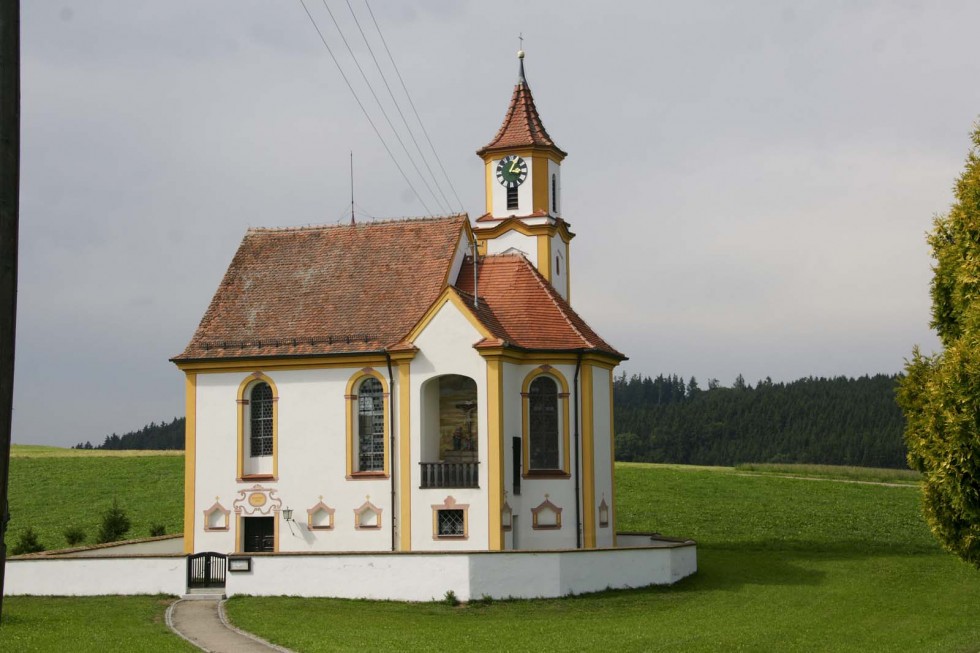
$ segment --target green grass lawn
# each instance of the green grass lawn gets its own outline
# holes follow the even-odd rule
[[[173,634],[165,624],[164,614],[168,605],[174,600],[169,597],[139,596],[132,597],[5,597],[3,605],[3,622],[0,626],[0,649],[6,653],[37,652],[107,653],[111,652],[144,653],[190,652],[199,650]]]
[[[939,551],[919,515],[919,492],[915,486],[898,487],[740,474],[734,470],[617,464],[619,530],[655,531],[699,540],[699,573],[672,587],[619,591],[557,600],[476,602],[463,606],[313,599],[238,597],[228,601],[229,616],[238,625],[279,644],[304,652],[369,649],[431,651],[534,650],[538,649],[652,651],[980,651],[980,620],[975,619],[975,606],[980,605],[980,572]]]
[[[699,573],[677,585],[552,600],[477,602],[462,606],[318,599],[237,597],[228,602],[229,613],[236,624],[299,652],[346,650],[534,650],[538,649],[648,651],[980,651],[980,621],[974,616],[980,601],[980,572],[941,552],[921,519],[918,488],[784,477],[785,470],[748,474],[729,468],[617,464],[618,529],[697,538],[699,545]],[[115,492],[133,519],[146,528],[162,514],[169,533],[181,530],[182,456],[102,456],[97,452],[29,451],[12,459],[11,500],[15,529],[31,523],[49,546],[58,546],[63,523],[78,522],[93,534],[99,514]],[[0,635],[0,651],[154,651],[191,650],[182,640],[168,634],[162,622],[167,599],[157,597],[60,598],[7,597]],[[858,480],[851,472],[828,470],[826,475]]]
[[[102,512],[116,499],[133,522],[128,537],[147,537],[153,524],[164,524],[167,533],[175,534],[183,531],[183,452],[123,452],[92,450],[86,451],[19,445],[12,448],[9,487],[9,503],[11,518],[6,539],[9,550],[24,529],[31,527],[40,534],[39,540],[48,550],[68,547],[63,532],[66,526],[77,525],[87,533],[85,544],[95,544]]]

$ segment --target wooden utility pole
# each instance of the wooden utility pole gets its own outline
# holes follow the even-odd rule
[[[20,0],[0,0],[0,624],[3,620],[3,601],[6,553],[6,526],[8,519],[8,486],[12,416],[18,255],[20,129]]]

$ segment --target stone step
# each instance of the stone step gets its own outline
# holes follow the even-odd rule
[[[219,601],[225,599],[226,595],[222,591],[208,590],[192,589],[186,594],[180,597],[185,600],[210,600]]]

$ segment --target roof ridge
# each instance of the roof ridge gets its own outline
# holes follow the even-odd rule
[[[415,216],[392,218],[384,218],[363,222],[359,222],[352,225],[348,223],[320,224],[314,224],[295,226],[267,227],[248,227],[245,234],[260,233],[287,233],[307,231],[315,231],[355,227],[385,226],[409,223],[419,223],[458,220],[464,218],[468,220],[468,214],[464,213],[451,214],[434,216]]]
[[[532,272],[534,277],[540,286],[545,290],[547,295],[568,325],[590,349],[594,349],[598,346],[589,340],[577,327],[569,318],[562,306],[556,298],[560,296],[554,288],[541,274],[533,264],[524,256],[519,256],[523,260],[525,264]],[[569,309],[574,311],[569,304],[565,303]]]

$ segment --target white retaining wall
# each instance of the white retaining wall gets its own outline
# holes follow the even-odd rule
[[[445,553],[309,553],[251,554],[251,572],[228,572],[225,593],[270,596],[281,595],[415,601],[441,600],[450,589],[462,601],[483,598],[545,598],[623,588],[671,584],[697,571],[696,546],[693,542],[654,542],[646,536],[647,547],[583,550]],[[158,556],[134,556],[13,558],[7,561],[5,585],[6,595],[83,595],[184,594],[186,590],[186,557],[182,555]]]
[[[112,557],[59,557],[15,558],[6,560],[4,595],[53,595],[68,596],[156,594],[183,595],[186,591],[187,564],[185,555],[166,556]]]
[[[671,584],[697,571],[695,543],[662,543],[658,547],[536,552],[480,552],[453,554],[404,553],[392,554],[277,555],[273,554],[253,555],[251,572],[228,572],[226,594],[317,596],[415,601],[441,600],[449,589],[462,601],[489,596],[495,598],[544,598],[655,584]]]

